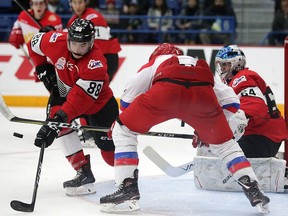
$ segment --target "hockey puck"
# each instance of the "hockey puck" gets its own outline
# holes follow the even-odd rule
[[[13,135],[14,136],[19,138],[23,138],[23,134],[18,133],[14,132]]]

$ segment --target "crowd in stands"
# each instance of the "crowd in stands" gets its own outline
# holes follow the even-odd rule
[[[237,19],[233,7],[232,0],[86,0],[89,4],[89,6],[99,11],[105,18],[111,29],[112,35],[118,38],[121,43],[152,43],[167,42],[179,44],[230,44],[234,42],[236,37]],[[275,15],[271,29],[275,34],[271,34],[268,40],[270,45],[277,45],[282,44],[286,35],[284,31],[288,29],[288,0],[273,0],[275,3]],[[72,12],[69,4],[69,0],[48,0],[48,9],[62,17],[64,27]],[[5,9],[5,13],[18,14],[23,10],[12,0],[11,0],[10,7]],[[22,0],[21,2],[25,8],[30,8],[29,0]],[[234,19],[224,20],[225,16],[233,17]],[[219,15],[222,19],[216,19]],[[0,12],[2,13],[1,8],[0,4]]]

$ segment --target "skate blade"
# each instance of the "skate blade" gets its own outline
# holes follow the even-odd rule
[[[91,184],[87,184],[79,187],[69,187],[65,188],[66,192],[65,191],[66,195],[71,196],[80,196],[85,195],[92,194],[96,193],[96,187],[93,183],[89,183]]]
[[[101,204],[100,206],[100,210],[103,212],[114,212],[116,213],[136,211],[140,209],[140,207],[138,201],[139,200],[127,200],[129,201],[124,201],[124,202],[120,204],[110,203]]]
[[[264,215],[268,215],[270,212],[270,210],[268,204],[264,205],[261,203],[260,203],[256,205],[260,213]]]

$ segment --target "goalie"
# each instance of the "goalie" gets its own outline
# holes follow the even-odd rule
[[[220,77],[222,81],[233,89],[240,99],[241,108],[245,113],[237,113],[230,118],[226,116],[235,138],[238,142],[245,155],[249,160],[260,182],[261,187],[266,191],[275,192],[283,192],[288,186],[287,173],[285,174],[286,161],[275,157],[278,152],[282,141],[288,138],[288,134],[284,119],[277,107],[273,93],[269,86],[265,82],[257,73],[245,67],[246,63],[246,58],[242,50],[236,45],[228,45],[219,50],[215,58],[215,68]],[[230,180],[230,175],[222,166],[219,160],[211,152],[208,145],[201,143],[201,137],[195,136],[193,143],[194,147],[198,146],[197,155],[194,159],[194,169],[195,183],[197,187],[210,190],[225,190],[240,191],[241,189],[236,182]]]

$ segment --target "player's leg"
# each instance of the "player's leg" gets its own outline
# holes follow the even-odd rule
[[[221,108],[214,93],[212,88],[206,87],[197,92],[197,88],[194,89],[195,94],[194,101],[196,107],[198,103],[204,105],[203,98],[209,98],[207,102],[209,101],[209,106],[202,106],[201,109],[195,107],[191,107],[186,115],[182,119],[193,127],[198,132],[200,140],[201,140],[205,143],[210,143],[210,148],[213,154],[217,155],[217,156],[227,168],[235,179],[242,187],[252,206],[260,204],[264,206],[269,202],[269,198],[263,195],[259,188],[258,183],[259,182],[249,162],[237,142],[232,139],[233,135]]]
[[[73,131],[73,132],[63,136],[57,139],[58,144],[69,162],[76,171],[76,176],[71,180],[64,182],[63,185],[67,195],[72,196],[82,195],[86,194],[95,193],[96,189],[94,185],[95,179],[91,169],[90,160],[90,156],[88,155],[85,156],[79,139],[78,138],[77,132]]]
[[[115,121],[119,114],[119,110],[117,101],[116,101],[115,97],[112,97],[100,111],[95,114],[87,116],[86,116],[88,124],[88,125],[101,127],[105,127],[110,128],[114,121]],[[112,139],[108,137],[106,132],[99,132],[93,131],[92,133],[96,144],[101,151],[101,154],[106,163],[110,165],[110,166],[114,166],[114,152],[115,148],[114,143]]]
[[[170,109],[167,103],[167,101],[171,102],[171,98],[167,99],[162,99],[166,97],[158,93],[164,91],[150,91],[151,89],[144,94],[137,97],[129,106],[126,110],[119,115],[119,119],[116,123],[113,130],[112,135],[115,146],[115,180],[116,186],[119,186],[119,190],[100,199],[100,203],[102,207],[102,211],[115,211],[118,205],[124,203],[128,205],[130,209],[124,209],[127,210],[135,210],[139,209],[138,200],[140,199],[140,195],[138,187],[138,169],[137,169],[139,161],[137,149],[137,138],[138,134],[147,132],[150,128],[156,124],[171,118],[167,113],[161,109],[153,109],[156,107],[164,106],[164,109]],[[142,115],[139,115],[140,111]]]

